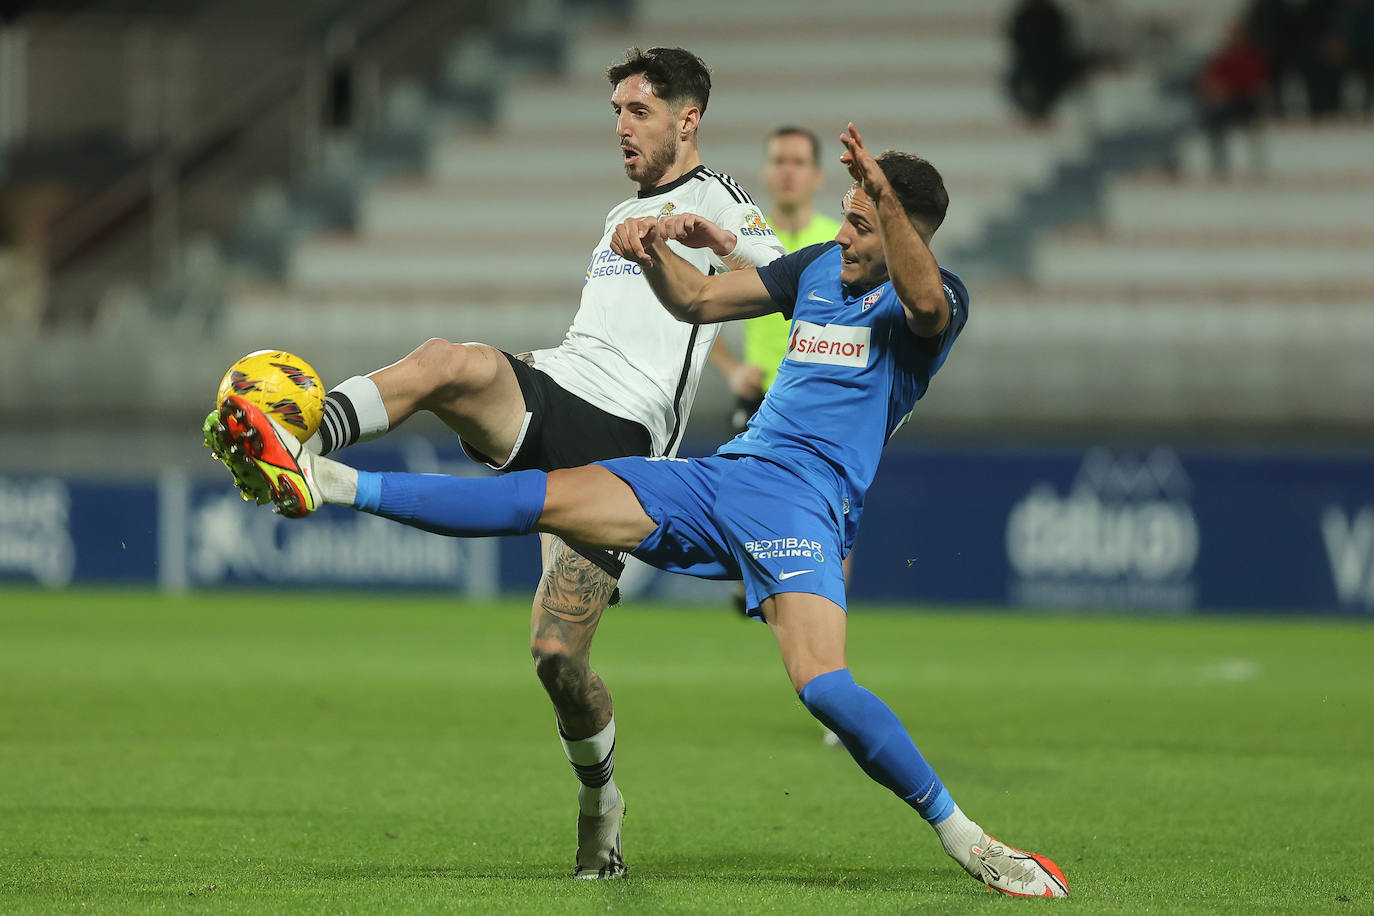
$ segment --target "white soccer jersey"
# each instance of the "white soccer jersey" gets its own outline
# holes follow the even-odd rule
[[[672,183],[646,191],[614,207],[606,216],[605,231],[588,264],[579,310],[560,347],[534,352],[534,367],[550,375],[560,386],[611,414],[643,424],[650,432],[655,455],[676,454],[707,356],[719,331],[719,324],[691,325],[676,321],[658,301],[638,265],[617,256],[609,247],[614,229],[627,218],[689,213],[703,216],[736,234],[739,243],[726,262],[708,249],[689,249],[670,241],[673,250],[706,274],[767,264],[782,254],[783,249],[750,196],[728,176],[699,166]]]

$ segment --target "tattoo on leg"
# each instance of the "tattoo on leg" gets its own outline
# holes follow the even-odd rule
[[[589,657],[591,645],[599,619],[615,586],[614,579],[555,537],[544,536],[545,574],[536,595],[531,645],[536,664],[536,671],[554,706],[564,733],[573,740],[588,737],[603,729],[611,719],[612,703],[609,690],[590,665]]]
[[[560,541],[556,546],[553,562],[548,565],[540,588],[542,605],[545,611],[565,621],[579,623],[584,621],[593,614],[598,614],[608,605],[617,582],[589,560],[569,548]]]
[[[515,358],[525,363],[530,366],[533,366],[535,361],[531,352],[522,352],[524,353],[515,354]]]

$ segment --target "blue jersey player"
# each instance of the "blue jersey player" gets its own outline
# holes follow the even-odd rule
[[[361,472],[307,452],[249,403],[230,398],[221,413],[227,447],[243,449],[261,471],[279,508],[288,515],[305,515],[324,502],[337,502],[438,533],[469,537],[545,531],[590,546],[627,551],[658,568],[697,576],[744,579],[749,610],[770,624],[789,677],[804,706],[839,737],[866,774],[899,796],[933,826],[948,855],[995,891],[1022,896],[1067,896],[1067,881],[1052,860],[999,843],[962,812],[888,705],[856,683],[847,667],[844,579],[840,561],[850,547],[884,443],[910,415],[968,319],[969,297],[960,279],[939,267],[927,246],[949,203],[939,173],[926,161],[898,152],[872,157],[852,123],[842,137],[844,162],[855,182],[845,197],[844,220],[834,242],[804,248],[760,269],[705,276],[671,250],[668,241],[695,248],[719,242],[720,227],[699,216],[627,219],[615,232],[612,249],[642,268],[661,304],[682,321],[705,324],[780,311],[792,321],[788,350],[775,382],[747,430],[706,459],[624,458],[547,473],[535,470],[482,479]]]

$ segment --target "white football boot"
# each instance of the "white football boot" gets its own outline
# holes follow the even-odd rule
[[[620,798],[610,810],[599,816],[578,814],[578,849],[573,877],[584,880],[615,879],[625,876],[628,869],[623,860],[621,846],[621,827],[625,812],[624,798]]]
[[[1008,846],[985,833],[980,842],[971,845],[968,870],[975,878],[980,880],[992,891],[1012,896],[1029,897],[1067,897],[1069,893],[1067,882],[1062,872],[1054,862],[1045,857]]]

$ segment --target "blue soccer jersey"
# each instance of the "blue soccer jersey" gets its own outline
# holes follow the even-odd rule
[[[838,514],[844,516],[844,549],[852,546],[866,493],[877,470],[883,445],[910,415],[968,319],[969,295],[958,276],[941,267],[944,292],[950,306],[950,318],[940,335],[920,340],[908,330],[903,307],[889,280],[871,290],[855,290],[841,283],[841,250],[835,242],[802,248],[758,270],[761,281],[792,322],[788,349],[775,382],[744,432],[717,450],[719,455],[753,455],[794,468],[804,479],[832,483],[839,499]]]

